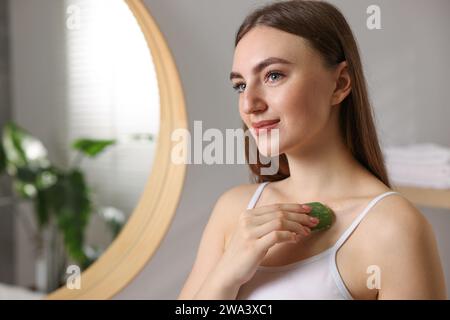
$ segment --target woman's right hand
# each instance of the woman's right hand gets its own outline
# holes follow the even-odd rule
[[[308,215],[312,208],[306,208],[299,204],[276,204],[249,209],[245,210],[240,216],[236,228],[231,236],[227,247],[217,266],[219,274],[226,279],[227,285],[240,286],[251,279],[270,248],[276,244],[286,242],[294,243],[299,241],[303,237],[307,237],[311,232],[310,228],[318,224],[318,220]]]

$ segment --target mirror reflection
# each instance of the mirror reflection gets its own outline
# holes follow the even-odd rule
[[[137,204],[151,170],[159,127],[159,95],[156,75],[150,51],[135,18],[123,0],[13,0],[0,0],[0,36],[1,48],[8,48],[0,53],[2,82],[0,88],[1,139],[0,144],[0,273],[0,299],[40,298],[66,284],[67,278],[78,271],[82,272],[98,259],[118,235]]]

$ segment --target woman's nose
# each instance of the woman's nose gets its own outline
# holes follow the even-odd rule
[[[244,92],[243,93],[243,112],[250,114],[250,113],[259,112],[264,110],[267,109],[267,105],[262,97],[258,91],[254,89],[246,88]]]

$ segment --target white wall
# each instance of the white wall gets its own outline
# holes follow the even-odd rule
[[[341,9],[351,25],[359,42],[371,95],[374,105],[380,138],[383,143],[400,144],[409,142],[432,141],[450,147],[450,134],[448,123],[450,116],[448,83],[450,47],[448,32],[450,28],[450,2],[446,0],[419,0],[375,1],[382,9],[382,30],[370,31],[365,28],[366,8],[375,2],[371,0],[331,1]],[[166,38],[175,58],[185,90],[190,129],[194,120],[202,120],[205,128],[240,128],[240,120],[237,110],[237,96],[233,92],[227,77],[232,63],[234,34],[249,9],[269,1],[243,0],[223,1],[217,0],[144,0]],[[123,291],[116,295],[115,299],[175,299],[192,267],[202,232],[215,202],[221,193],[232,186],[249,181],[246,166],[227,165],[190,165],[188,169],[183,194],[172,226],[156,254],[137,277]],[[450,211],[420,208],[435,227],[447,279],[450,279]]]
[[[0,175],[0,283],[11,283],[14,276],[14,266],[13,261],[14,253],[13,249],[14,243],[14,236],[13,232],[14,224],[14,215],[12,211],[12,205],[5,199],[11,195],[10,180],[4,175]],[[7,8],[8,4],[6,0],[0,0],[0,129],[5,123],[10,120],[10,105],[9,82],[9,34]]]
[[[10,65],[11,75],[10,79],[12,120],[41,139],[48,150],[50,160],[60,165],[65,163],[64,151],[61,147],[65,145],[65,132],[62,119],[65,119],[64,108],[65,83],[64,79],[65,75],[60,66],[64,65],[65,57],[64,44],[64,19],[62,2],[55,0],[41,0],[37,2],[17,1],[9,1],[10,41]],[[35,281],[34,274],[34,250],[30,245],[28,226],[18,215],[28,220],[32,228],[35,228],[34,219],[34,212],[30,203],[23,203],[16,206],[15,243],[15,284],[23,286],[33,286]]]

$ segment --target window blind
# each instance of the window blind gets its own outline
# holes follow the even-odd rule
[[[155,70],[149,48],[135,18],[123,0],[66,0],[66,45],[67,49],[66,122],[68,145],[75,139],[82,138],[107,139],[118,139],[119,143],[111,147],[97,158],[91,159],[84,159],[81,167],[86,174],[88,182],[96,196],[95,201],[102,206],[114,206],[128,215],[132,212],[140,197],[152,167],[157,135],[159,128],[159,95]],[[153,135],[154,141],[130,139],[133,134]],[[76,155],[68,147],[67,152],[72,160]]]

